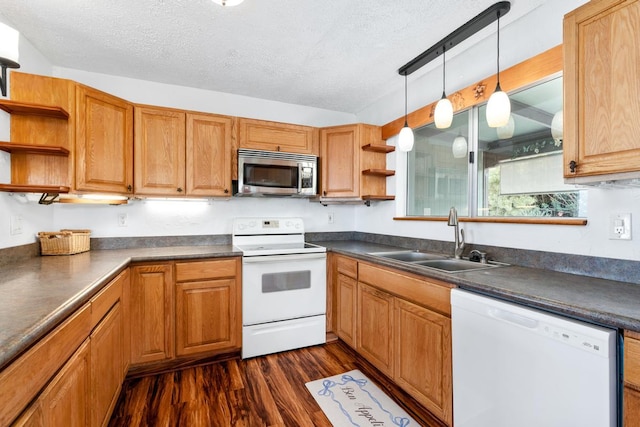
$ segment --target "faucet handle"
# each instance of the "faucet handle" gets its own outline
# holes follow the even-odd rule
[[[469,254],[469,259],[472,261],[479,262],[483,264],[487,264],[487,257],[486,259],[487,254],[486,252],[482,252],[476,249],[473,249]]]

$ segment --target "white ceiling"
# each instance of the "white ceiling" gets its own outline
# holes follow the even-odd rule
[[[0,0],[0,14],[56,66],[249,96],[355,114],[404,83],[397,69],[495,2],[491,0],[245,0],[240,6],[224,8],[208,0]],[[510,13],[501,20],[501,26],[507,25],[549,0],[512,0]],[[495,32],[493,25],[456,48],[460,51]],[[440,66],[436,60],[415,74]]]

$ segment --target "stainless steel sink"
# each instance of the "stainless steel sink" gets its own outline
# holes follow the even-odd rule
[[[379,256],[385,258],[414,263],[419,261],[432,260],[446,260],[446,257],[441,255],[435,254],[416,251],[407,250],[405,251],[373,252],[368,254],[370,255]]]
[[[419,265],[448,272],[455,272],[475,270],[499,267],[506,264],[492,263],[484,263],[486,264],[460,259],[445,259],[421,261],[412,263],[412,264]]]

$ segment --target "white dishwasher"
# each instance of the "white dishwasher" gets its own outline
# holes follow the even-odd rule
[[[614,427],[618,425],[617,406],[618,385],[617,378],[617,331],[527,308],[455,288],[451,293],[452,319],[453,405],[455,427]]]

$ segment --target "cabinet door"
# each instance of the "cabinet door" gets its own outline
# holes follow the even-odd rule
[[[132,267],[131,290],[130,288],[131,308],[131,364],[138,364],[169,359],[173,357],[173,338],[174,334],[173,309],[173,266],[170,262],[165,264],[137,265]]]
[[[623,427],[640,427],[640,391],[630,387],[624,387],[624,392],[623,397],[624,401],[623,408]]]
[[[136,106],[135,111],[134,161],[135,167],[135,194],[146,195],[181,196],[185,194],[185,113],[180,111]]]
[[[321,153],[322,197],[359,197],[360,173],[359,155],[360,151],[359,136],[359,130],[357,125],[351,125],[321,129],[320,133]]]
[[[432,413],[451,425],[452,421],[452,385],[451,344],[451,322],[449,318],[419,306],[400,299],[395,299],[395,381]]]
[[[69,360],[43,392],[39,399],[46,426],[85,427],[89,425],[90,367],[90,359],[89,342],[87,339],[83,344]]]
[[[239,119],[239,144],[240,148],[308,154],[318,155],[317,142],[317,129],[312,127],[283,123],[249,119]]]
[[[90,335],[91,342],[91,426],[98,427],[108,424],[108,418],[115,406],[124,377],[123,340],[123,328],[121,302],[117,302]]]
[[[236,279],[221,279],[197,282],[177,283],[176,288],[176,352],[179,356],[237,347],[239,341],[237,331],[236,322],[239,318],[238,308],[238,298]]]
[[[36,400],[31,406],[24,411],[21,415],[12,425],[12,427],[41,427],[45,426],[45,422],[41,404],[40,400]]]
[[[76,130],[76,149],[75,154],[76,174],[75,185],[77,190],[84,191],[131,194],[133,187],[133,106],[128,102],[107,94],[78,84],[76,91],[76,105],[77,109]]]
[[[233,119],[230,117],[210,115],[195,114],[187,113],[186,118],[186,194],[192,196],[231,196],[231,159],[232,127]]]
[[[355,348],[356,344],[356,325],[357,281],[349,276],[342,274],[338,272],[336,282],[336,302],[337,306],[336,315],[336,335],[351,347]]]
[[[393,338],[393,296],[358,281],[357,333],[356,337],[357,351],[379,369],[391,377],[393,376]]]
[[[608,0],[588,3],[564,17],[564,149],[565,177],[574,177],[633,171],[640,170],[640,109],[640,79],[640,2],[633,1]],[[572,160],[577,163],[577,169],[572,173],[569,164]]]

